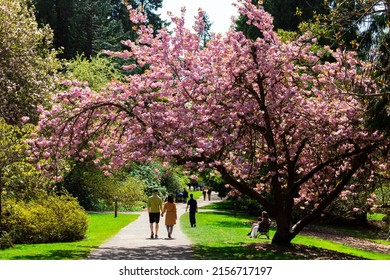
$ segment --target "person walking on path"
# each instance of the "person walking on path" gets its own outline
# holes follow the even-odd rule
[[[172,235],[173,227],[176,223],[177,217],[177,211],[175,203],[174,205],[174,200],[173,195],[169,195],[167,199],[167,202],[164,204],[163,209],[161,215],[162,218],[166,212],[165,219],[165,223],[167,230],[168,234],[168,238],[172,238]]]
[[[207,190],[208,200],[210,201],[211,200],[211,196],[212,190],[210,189]]]
[[[157,240],[158,236],[158,233],[160,217],[160,213],[162,212],[162,200],[158,195],[158,190],[154,189],[152,194],[153,195],[148,198],[148,208],[150,227],[151,235],[151,239],[156,238]],[[155,233],[154,235],[153,228],[153,224],[155,224]]]
[[[197,203],[197,201],[193,198],[193,194],[190,194],[190,198],[187,203],[186,209],[186,213],[189,207],[189,216],[191,227],[196,227],[196,219],[195,215],[198,210]]]
[[[145,236],[145,232],[149,230],[148,218],[148,212],[146,208],[145,211],[135,212],[139,217],[122,229],[114,236],[92,251],[87,258],[89,260],[191,260],[193,257],[193,249],[191,240],[183,233],[181,226],[177,222],[175,229],[174,239],[167,238],[150,239],[150,236]],[[181,215],[186,214],[186,205],[182,203],[175,203],[177,210],[177,214],[178,220]],[[209,201],[201,200],[197,201],[198,213],[201,207],[213,203],[216,199]]]

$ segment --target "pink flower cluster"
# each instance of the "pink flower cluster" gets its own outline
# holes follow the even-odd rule
[[[220,171],[225,171],[238,182],[244,183],[259,192],[268,191],[273,187],[289,188],[293,184],[300,184],[298,203],[304,201],[315,202],[320,193],[332,191],[338,179],[350,168],[353,155],[383,138],[380,134],[367,132],[362,124],[365,109],[364,104],[351,94],[359,89],[368,94],[376,90],[373,82],[361,74],[368,65],[357,59],[354,53],[326,50],[336,61],[321,63],[322,52],[313,53],[311,44],[316,42],[308,34],[295,41],[283,43],[273,30],[272,17],[260,7],[256,8],[250,1],[239,0],[239,11],[265,35],[255,41],[246,38],[243,33],[230,30],[224,35],[215,35],[205,48],[200,48],[199,36],[184,27],[184,17],[171,19],[175,24],[174,33],[163,29],[154,37],[151,28],[144,25],[145,17],[137,11],[131,10],[131,17],[135,24],[139,24],[139,38],[137,42],[125,41],[130,51],[106,53],[125,59],[131,58],[140,66],[149,65],[145,73],[128,76],[126,82],[112,82],[107,89],[98,93],[79,83],[73,84],[69,91],[59,93],[53,96],[53,106],[47,110],[42,108],[38,136],[30,142],[33,157],[71,158],[82,160],[88,157],[95,157],[95,163],[108,173],[134,161],[147,161],[156,157],[190,163],[201,168],[210,167]],[[195,32],[201,31],[202,25],[198,22]],[[131,69],[136,66],[132,64],[125,67]]]

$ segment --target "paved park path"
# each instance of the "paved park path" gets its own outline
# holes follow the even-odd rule
[[[186,204],[182,203],[176,203],[178,218],[177,224],[173,228],[172,240],[168,238],[164,221],[165,217],[160,219],[160,226],[158,234],[158,239],[151,239],[149,221],[147,210],[140,212],[139,218],[125,227],[112,238],[98,248],[92,251],[86,259],[93,260],[176,260],[191,260],[193,252],[190,240],[185,236],[180,227],[179,218],[182,215],[190,215],[185,212]],[[214,191],[211,196],[211,200],[204,200],[202,196],[197,200],[198,204],[198,208],[220,200]],[[190,227],[189,220],[186,226]],[[198,228],[191,228],[192,231]],[[202,208],[197,211],[202,212]],[[199,223],[197,226],[201,226]]]

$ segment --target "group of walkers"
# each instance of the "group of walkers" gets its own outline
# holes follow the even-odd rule
[[[158,234],[160,218],[165,216],[165,224],[167,231],[169,240],[172,236],[173,228],[176,223],[177,219],[177,210],[173,195],[168,195],[167,200],[163,205],[163,200],[159,197],[159,193],[158,189],[154,189],[152,195],[148,199],[148,208],[150,227],[150,239],[158,239]],[[268,232],[270,225],[270,220],[267,212],[263,210],[262,214],[255,223],[253,223],[250,231],[247,235],[251,237],[251,238],[255,238],[260,232],[264,232],[269,239]],[[193,194],[190,194],[190,199],[184,202],[187,204],[185,212],[189,212],[189,219],[191,227],[196,227],[196,213],[198,212],[198,208],[197,201],[193,198]],[[206,201],[206,193],[209,194],[210,193],[206,190],[203,191],[204,198]],[[209,197],[210,200],[210,194]]]
[[[159,192],[158,189],[154,189],[151,196],[148,199],[148,208],[150,228],[150,239],[158,239],[158,234],[160,218],[165,216],[165,224],[168,234],[168,238],[172,238],[173,227],[176,223],[177,217],[177,209],[175,204],[173,195],[168,195],[167,200],[163,205],[162,199],[158,196]],[[193,198],[193,194],[190,194],[190,199],[186,203],[186,213],[189,209],[189,218],[191,227],[196,227],[196,219],[195,215],[198,210],[197,201]]]
[[[204,200],[206,200],[206,194],[208,197],[209,202],[211,200],[211,196],[212,190],[210,189],[203,189],[203,192],[202,190]]]

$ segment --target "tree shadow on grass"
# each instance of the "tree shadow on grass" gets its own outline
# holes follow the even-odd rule
[[[195,246],[194,251],[194,259],[201,260],[208,260],[212,259],[221,260],[361,260],[362,258],[343,253],[333,251],[314,247],[297,244],[294,244],[290,246],[280,246],[266,242],[262,242],[258,243],[222,247]]]
[[[248,246],[248,244],[239,244],[237,245],[231,245],[224,247],[214,247],[198,245],[194,246],[194,259],[201,260],[208,260],[212,259],[221,260],[288,260],[297,259],[291,255],[287,253],[270,251],[260,251]]]
[[[85,246],[79,246],[74,249],[62,249],[46,251],[40,254],[25,255],[18,257],[20,256],[15,256],[10,259],[11,260],[80,260],[85,259],[88,255],[90,250],[83,250],[78,248],[83,247],[87,247],[91,249],[93,249],[97,247]]]

